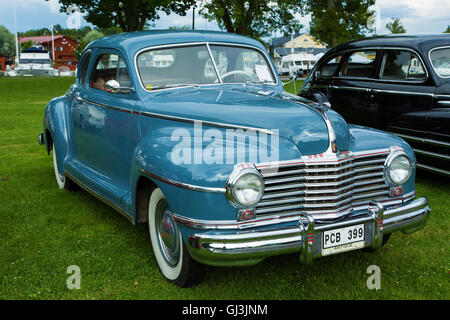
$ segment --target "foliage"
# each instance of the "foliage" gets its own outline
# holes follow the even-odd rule
[[[397,34],[406,33],[406,29],[403,26],[399,18],[391,18],[391,21],[386,24],[386,29],[387,29],[393,34]]]
[[[200,13],[210,21],[216,21],[220,27],[228,32],[240,34],[255,38],[259,38],[277,30],[286,33],[298,32],[303,26],[295,19],[294,14],[300,11],[301,7],[300,5],[301,1],[295,0],[280,0],[276,1],[264,0],[213,0],[209,1],[203,1]]]
[[[448,25],[447,28],[443,33],[450,33],[450,25]]]
[[[187,10],[194,5],[195,0],[130,0],[126,1],[112,0],[99,0],[95,1],[89,0],[59,0],[61,7],[60,12],[66,12],[71,6],[77,6],[82,13],[87,12],[85,19],[100,28],[120,27],[124,31],[142,31],[147,23],[159,19],[159,15],[161,11],[169,14],[172,12],[184,16]]]
[[[83,51],[88,44],[93,41],[97,39],[101,38],[105,36],[102,32],[99,31],[94,29],[94,30],[89,31],[81,40],[78,45],[77,49],[75,51],[75,55],[77,59],[79,59]]]
[[[22,42],[20,45],[21,52],[22,51],[32,47],[33,46],[33,42],[31,41],[24,41],[26,42]]]
[[[335,47],[339,44],[356,39],[363,38],[367,32],[372,32],[373,30],[367,26],[367,22],[374,13],[368,8],[375,4],[375,0],[305,0],[303,10],[307,13],[311,13],[310,34],[315,38],[331,47]]]
[[[0,39],[3,43],[3,44],[0,49],[0,56],[6,56],[11,57],[15,56],[15,40],[14,36],[7,28],[2,25],[0,25]]]

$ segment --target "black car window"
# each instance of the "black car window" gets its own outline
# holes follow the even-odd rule
[[[79,80],[81,85],[84,85],[85,79],[86,79],[87,69],[89,65],[91,55],[89,51],[82,60],[82,62],[79,71]]]
[[[373,74],[375,68],[376,56],[377,52],[374,50],[366,50],[362,51],[354,52],[350,54],[342,69],[341,76],[346,77],[366,78],[370,78]]]
[[[130,80],[127,68],[125,63],[121,57],[115,54],[102,54],[98,59],[90,80],[90,87],[101,90],[105,90],[105,84],[110,80],[114,80],[118,81],[121,87],[130,87]]]
[[[430,53],[430,59],[433,67],[436,73],[440,76],[445,78],[450,77],[450,46],[445,48],[433,49]]]
[[[405,50],[388,50],[383,54],[383,58],[382,63],[380,70],[380,78],[386,80],[406,81],[410,81],[425,80],[427,76],[425,69],[422,63],[418,57],[414,52]]]
[[[334,56],[325,61],[319,66],[317,71],[317,75],[319,78],[324,77],[330,77],[334,75],[342,58],[342,55],[337,55],[339,56]]]

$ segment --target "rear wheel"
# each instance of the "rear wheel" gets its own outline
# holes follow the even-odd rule
[[[168,204],[162,192],[159,188],[155,188],[150,194],[148,204],[148,221],[150,238],[154,254],[159,268],[161,272],[167,280],[181,287],[189,287],[201,282],[204,275],[204,265],[200,264],[192,259],[183,242],[179,228],[173,218],[172,214],[168,209]]]
[[[55,176],[57,184],[60,189],[72,190],[76,190],[77,189],[77,185],[71,180],[65,176],[65,174],[60,172],[58,168],[57,162],[55,145],[53,143],[52,147],[53,159],[53,164]]]

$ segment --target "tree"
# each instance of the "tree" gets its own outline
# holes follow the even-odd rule
[[[330,47],[334,47],[341,43],[356,39],[363,38],[367,32],[374,31],[368,27],[367,21],[374,14],[368,8],[375,4],[375,0],[305,0],[303,8],[304,12],[311,13],[310,34],[319,41],[325,43]]]
[[[15,56],[15,40],[14,36],[7,28],[2,25],[0,25],[0,41],[2,42],[2,46],[0,48],[0,56],[6,56],[11,57]]]
[[[173,12],[183,16],[186,15],[187,10],[195,3],[195,0],[130,0],[126,1],[112,0],[59,0],[61,5],[60,12],[67,12],[70,7],[77,6],[82,13],[87,12],[86,20],[100,28],[120,27],[124,31],[139,31],[144,29],[146,23],[160,19],[159,12],[165,12],[167,15]]]
[[[450,25],[448,25],[447,28],[443,33],[450,33]]]
[[[280,0],[276,1],[264,0],[211,0],[203,3],[200,13],[210,21],[216,20],[220,28],[226,30],[227,32],[241,34],[255,38],[259,38],[272,32],[278,30],[284,33],[298,32],[303,26],[295,19],[294,14],[301,10],[300,0]]]
[[[406,30],[401,23],[399,18],[391,18],[391,21],[386,24],[386,29],[387,29],[393,34],[407,33],[406,32]]]
[[[75,55],[77,59],[79,59],[83,51],[88,44],[93,41],[97,39],[101,38],[105,36],[102,32],[99,31],[94,29],[94,30],[89,31],[81,40],[78,45],[75,51]]]

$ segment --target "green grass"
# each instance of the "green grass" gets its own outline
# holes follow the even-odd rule
[[[37,142],[37,136],[41,132],[44,107],[49,99],[64,93],[73,82],[72,78],[25,79],[21,78],[0,78],[0,299],[260,299],[449,299],[449,220],[448,216],[450,185],[445,179],[420,172],[417,181],[418,196],[428,196],[432,210],[432,215],[426,228],[412,235],[394,234],[386,246],[376,252],[355,251],[319,259],[310,266],[301,265],[297,254],[269,258],[256,266],[243,268],[218,268],[208,267],[204,282],[196,287],[183,290],[165,281],[155,262],[145,225],[134,227],[123,217],[84,191],[72,192],[59,190],[55,182],[51,158]],[[367,290],[367,267],[371,265],[378,265],[381,269],[381,290]],[[68,290],[66,268],[71,265],[78,265],[81,269],[81,290]]]

